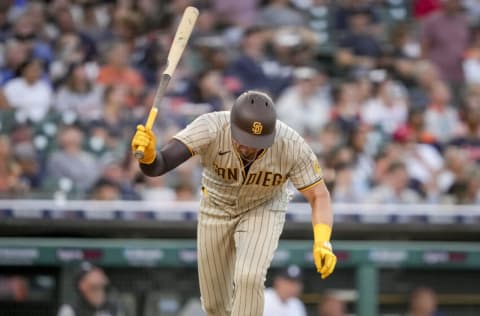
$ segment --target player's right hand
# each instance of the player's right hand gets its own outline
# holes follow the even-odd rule
[[[139,159],[139,162],[143,164],[151,164],[155,160],[156,156],[156,138],[153,132],[149,129],[148,129],[143,125],[138,125],[136,132],[131,142],[132,153],[135,153],[139,147],[144,147],[144,155],[142,159]]]

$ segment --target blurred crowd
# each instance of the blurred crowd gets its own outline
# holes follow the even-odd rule
[[[128,147],[136,125],[145,121],[179,19],[186,6],[195,5],[201,12],[187,50],[171,82],[155,126],[159,147],[176,132],[201,113],[229,109],[236,96],[248,89],[265,90],[275,99],[279,118],[302,134],[316,151],[334,201],[352,203],[417,203],[480,204],[480,2],[465,0],[405,0],[393,1],[371,0],[189,0],[167,1],[143,0],[52,0],[48,1],[6,0],[0,3],[0,192],[2,198],[86,198],[106,200],[191,200],[197,198],[201,171],[198,161],[193,159],[164,177],[152,178],[143,177]]]

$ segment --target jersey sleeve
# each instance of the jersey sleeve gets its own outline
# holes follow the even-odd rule
[[[204,153],[209,144],[214,140],[216,134],[215,127],[216,126],[210,117],[206,114],[200,116],[193,121],[182,130],[176,134],[173,138],[181,142],[188,147],[192,155],[195,155]]]
[[[302,138],[301,141],[296,142],[296,151],[298,154],[295,160],[294,165],[292,169],[289,174],[289,179],[293,184],[299,191],[303,191],[308,189],[319,183],[323,178],[322,171],[319,165],[318,160],[316,156],[309,145]]]

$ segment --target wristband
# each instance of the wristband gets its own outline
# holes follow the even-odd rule
[[[330,240],[332,229],[330,226],[322,223],[318,223],[320,224],[315,224],[313,228],[314,236],[314,241],[315,243],[319,242],[330,241]]]
[[[149,155],[145,155],[143,159],[139,160],[140,163],[148,165],[152,164],[155,161],[156,157],[156,151],[153,155],[153,157],[149,157]]]

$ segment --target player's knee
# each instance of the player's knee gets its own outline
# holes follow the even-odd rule
[[[252,289],[256,289],[263,290],[264,285],[265,277],[263,274],[255,272],[250,272],[248,273],[242,273],[238,274],[235,281],[236,287],[241,288]]]
[[[216,300],[204,300],[202,297],[202,308],[207,315],[210,316],[221,316],[226,315],[226,311],[225,306]]]

